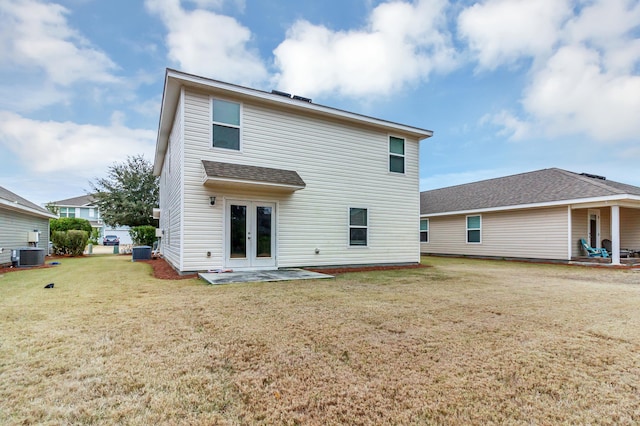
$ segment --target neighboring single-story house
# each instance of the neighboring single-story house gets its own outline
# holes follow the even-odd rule
[[[101,245],[104,235],[116,235],[120,240],[120,244],[133,244],[129,232],[130,228],[126,226],[115,227],[106,225],[101,217],[99,209],[95,203],[92,195],[89,194],[80,196],[52,202],[48,204],[58,209],[60,218],[83,218],[90,222],[92,227],[99,230],[99,242]]]
[[[160,250],[166,260],[177,270],[183,272],[222,269],[246,270],[306,266],[389,264],[412,264],[420,261],[420,246],[417,231],[419,216],[419,141],[433,135],[430,131],[315,104],[309,99],[276,91],[265,92],[167,69],[154,164],[154,174],[160,177],[160,203],[153,215],[159,219]]]
[[[620,249],[640,250],[640,187],[611,181],[601,176],[552,168],[428,191],[421,192],[420,222],[421,252],[425,254],[480,256],[511,258],[570,260],[585,256],[578,240],[584,238],[593,248],[602,247],[602,241],[607,239],[612,241],[612,264],[620,264]]]
[[[45,209],[0,186],[0,265],[11,264],[11,250],[27,247],[37,247],[48,251],[49,235],[49,219],[58,217]]]

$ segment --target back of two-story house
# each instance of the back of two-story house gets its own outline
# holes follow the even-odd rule
[[[180,272],[218,269],[271,269],[283,267],[415,263],[419,262],[419,141],[433,135],[430,131],[317,105],[307,99],[249,89],[167,69],[153,173],[160,176],[160,207],[161,250],[166,260]]]

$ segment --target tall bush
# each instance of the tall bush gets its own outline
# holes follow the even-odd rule
[[[51,241],[53,245],[53,250],[54,254],[59,255],[63,255],[67,254],[67,231],[51,231]]]
[[[67,233],[67,241],[69,252],[72,256],[79,256],[83,254],[84,249],[87,244],[89,239],[89,235],[86,231],[82,230],[68,230]]]
[[[146,226],[140,226],[134,227],[130,229],[129,233],[132,239],[134,245],[142,245],[153,246],[153,244],[156,240],[155,231],[156,228],[153,226],[144,225]]]
[[[51,237],[53,245],[54,253],[58,255],[64,255],[79,256],[83,254],[85,246],[86,246],[90,235],[84,230],[70,230],[68,231],[53,231]]]

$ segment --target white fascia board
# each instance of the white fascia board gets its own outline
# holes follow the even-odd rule
[[[42,212],[15,202],[11,202],[0,198],[0,206],[15,211],[20,212],[34,216],[42,217],[43,218],[58,219],[58,216],[51,213]]]
[[[492,212],[537,208],[552,207],[568,205],[573,209],[586,208],[585,204],[617,202],[615,204],[619,204],[625,201],[640,202],[640,196],[625,194],[618,194],[609,196],[557,201],[506,206],[476,209],[424,214],[419,215],[422,218],[468,214],[474,214]],[[640,204],[636,207],[640,208]]]
[[[161,108],[159,120],[156,146],[153,171],[154,176],[159,176],[161,172],[164,159],[167,150],[168,142],[175,114],[177,108],[179,95],[181,90],[180,86],[169,80],[169,70],[167,70],[165,78],[165,83],[163,91],[163,97],[161,103]]]

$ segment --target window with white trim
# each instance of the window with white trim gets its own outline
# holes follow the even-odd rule
[[[349,208],[349,246],[355,246],[366,247],[368,244],[368,209],[364,208]]]
[[[240,104],[233,102],[217,99],[212,99],[212,144],[214,148],[222,148],[236,150],[240,150]]]
[[[420,242],[423,243],[428,243],[429,241],[429,219],[421,219],[420,222]]]
[[[59,213],[59,215],[62,219],[63,217],[68,218],[75,218],[76,216],[76,211],[75,207],[61,207]]]
[[[390,136],[389,139],[389,171],[391,172],[405,174],[405,140],[401,138]]]
[[[467,236],[466,243],[481,243],[481,215],[475,215],[471,216],[466,216],[466,230]]]

